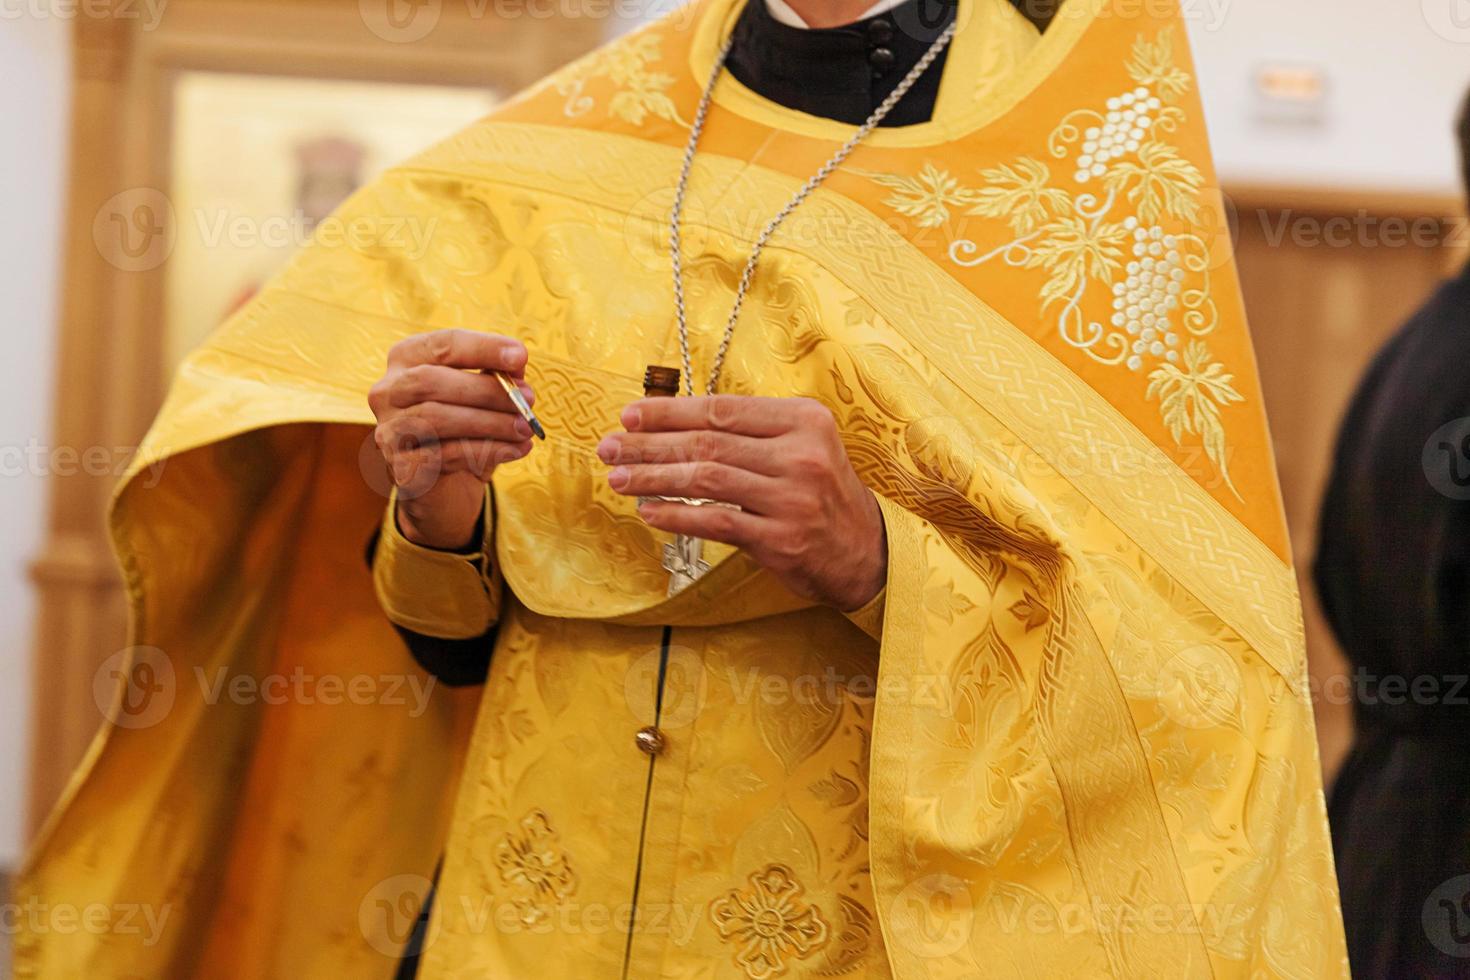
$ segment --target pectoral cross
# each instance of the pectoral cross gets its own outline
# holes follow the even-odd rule
[[[702,558],[703,540],[678,533],[673,542],[664,546],[662,566],[670,575],[667,596],[674,596],[708,572],[711,566]],[[679,390],[681,375],[680,369],[650,365],[644,373],[644,397],[677,397]],[[714,502],[699,499],[660,497],[655,499],[678,502],[698,506]]]
[[[702,557],[703,540],[681,534],[677,534],[673,543],[664,545],[662,567],[671,574],[667,594],[671,597],[680,592],[708,572],[711,566]]]

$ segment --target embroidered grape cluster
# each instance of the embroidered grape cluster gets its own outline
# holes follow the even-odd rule
[[[1126,266],[1126,279],[1113,284],[1113,325],[1124,329],[1133,338],[1126,364],[1133,371],[1141,370],[1145,355],[1177,363],[1179,338],[1170,315],[1179,308],[1185,273],[1177,239],[1158,226],[1144,227],[1136,217],[1129,216],[1123,224],[1133,238],[1132,259]]]
[[[1087,183],[1091,178],[1104,176],[1109,162],[1138,150],[1147,132],[1154,125],[1154,116],[1161,108],[1161,100],[1146,86],[1139,86],[1133,90],[1108,100],[1106,113],[1102,118],[1102,125],[1085,129],[1075,180],[1079,183]]]

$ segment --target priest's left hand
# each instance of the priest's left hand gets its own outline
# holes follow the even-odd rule
[[[613,466],[608,477],[611,488],[623,495],[704,498],[736,504],[741,510],[658,501],[642,503],[639,514],[654,528],[734,545],[746,551],[793,592],[846,612],[859,608],[879,594],[887,577],[887,545],[881,513],[873,493],[862,483],[849,461],[831,412],[815,399],[720,396],[641,399],[621,413],[626,432],[607,435],[598,446],[599,459]]]

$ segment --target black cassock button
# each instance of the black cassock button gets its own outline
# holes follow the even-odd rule
[[[871,51],[869,57],[870,63],[877,74],[885,73],[893,67],[896,59],[893,51],[885,47],[878,47]]]
[[[871,22],[868,27],[869,40],[876,45],[886,44],[892,38],[894,31],[894,26],[892,22],[885,19],[878,19]]]

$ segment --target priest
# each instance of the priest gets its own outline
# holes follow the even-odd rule
[[[21,968],[41,976],[390,976],[402,965],[424,977],[1321,977],[1346,975],[1293,575],[1248,336],[1213,181],[1178,11],[1071,0],[1041,33],[1004,0],[885,3],[705,1],[589,56],[356,194],[342,213],[382,234],[311,247],[185,364],[140,461],[169,457],[159,486],[123,485],[111,520],[134,606],[132,668],[122,670],[119,706],[44,832],[19,888],[39,901],[171,909],[159,938],[33,929],[17,944]],[[367,679],[360,698],[217,699],[192,679],[217,673]],[[443,684],[425,711],[394,704],[384,682],[414,669],[399,635]],[[427,252],[409,255],[393,238],[394,219],[433,223]],[[122,709],[142,684],[168,687],[172,700],[145,720]],[[412,936],[437,866],[433,908]]]

